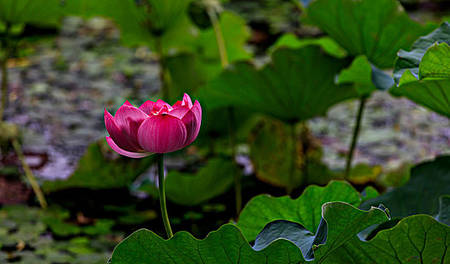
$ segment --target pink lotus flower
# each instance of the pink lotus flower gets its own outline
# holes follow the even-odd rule
[[[200,104],[197,100],[193,105],[189,95],[184,94],[183,101],[177,101],[172,107],[162,100],[152,101],[147,101],[138,108],[133,106],[127,101],[119,108],[114,117],[105,109],[104,116],[106,128],[110,136],[105,138],[109,145],[113,150],[122,155],[133,158],[140,158],[145,157],[154,153],[166,153],[175,151],[184,148],[193,142],[198,135],[201,126],[202,112]]]

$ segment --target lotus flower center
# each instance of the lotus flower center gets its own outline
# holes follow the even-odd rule
[[[165,115],[171,111],[173,110],[173,108],[169,106],[165,105],[163,106],[159,109],[153,109],[152,114],[155,115]]]

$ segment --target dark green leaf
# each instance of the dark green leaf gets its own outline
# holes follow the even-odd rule
[[[347,51],[338,45],[333,39],[329,37],[315,38],[309,38],[311,39],[305,38],[300,39],[292,33],[288,33],[283,35],[277,40],[275,44],[271,46],[269,50],[272,52],[281,47],[290,48],[299,48],[310,45],[316,45],[321,47],[328,54],[338,58],[343,58],[347,56]]]
[[[236,173],[240,173],[232,162],[226,159],[215,158],[208,161],[205,167],[201,168],[195,173],[185,173],[174,171],[169,172],[166,179],[167,189],[167,197],[173,202],[184,205],[196,205],[215,197],[223,193],[229,189],[233,182],[234,176]]]
[[[54,25],[58,25],[59,20],[62,16],[61,5],[61,0],[35,0],[31,1],[27,0],[0,0],[0,23],[19,24],[33,24]]]
[[[177,98],[185,92],[195,92],[202,86],[215,77],[221,72],[222,68],[216,37],[213,29],[209,29],[198,32],[199,34],[192,46],[192,52],[168,56],[166,60],[167,67],[171,76],[171,86],[170,88],[171,98]],[[219,22],[225,43],[226,52],[229,62],[247,59],[252,55],[245,49],[245,44],[250,36],[250,32],[244,20],[236,14],[229,12],[222,12]]]
[[[189,3],[193,0],[167,0],[163,1],[155,0],[138,1],[132,0],[65,0],[65,13],[69,15],[77,15],[85,17],[98,16],[102,16],[110,19],[116,23],[121,31],[121,38],[124,43],[130,45],[150,45],[155,50],[157,38],[160,38],[161,44],[164,54],[176,51],[184,51],[192,45],[198,32],[196,28],[191,23],[187,14],[187,10]]]
[[[314,263],[358,263],[362,264],[409,263],[446,263],[450,260],[446,251],[449,244],[446,238],[450,232],[450,228],[425,215],[412,216],[404,219],[390,229],[381,230],[371,241],[364,241],[359,239],[358,234],[372,225],[378,225],[388,220],[388,216],[382,209],[372,208],[368,211],[362,211],[349,204],[341,202],[330,202],[322,205],[322,213],[323,219],[311,246],[312,234],[301,225],[285,221],[277,221],[267,226],[261,233],[253,250],[235,225],[227,224],[216,231],[212,232],[203,240],[196,239],[188,233],[183,231],[178,233],[171,239],[165,240],[148,230],[139,230],[127,238],[115,248],[110,264],[144,264],[149,263],[156,264],[171,263],[189,264],[212,263],[216,264],[229,263],[264,264],[276,263],[283,264],[294,263],[298,264],[307,263],[303,257],[302,251],[310,250],[307,254]]]
[[[350,248],[356,251],[361,242],[357,236],[358,233],[371,226],[387,221],[388,217],[383,210],[373,207],[368,211],[362,211],[346,203],[340,202],[329,202],[322,205],[322,216],[324,220],[322,225],[317,229],[317,236],[324,232],[326,236],[322,235],[320,240],[314,240],[313,252],[315,263],[349,263],[353,259],[353,263],[371,263],[372,260],[364,258],[353,252],[349,253],[345,252]],[[359,259],[358,262],[354,260]]]
[[[419,104],[447,117],[450,117],[450,79],[429,79],[417,80],[415,76],[408,70],[403,75],[398,86],[391,89],[391,93],[396,96],[404,96],[418,104]]]
[[[169,263],[178,264],[198,264],[203,263],[220,264],[230,263],[293,264],[304,263],[299,249],[293,244],[285,240],[279,240],[275,241],[265,248],[258,251],[252,249],[241,233],[238,228],[231,224],[226,224],[216,231],[210,233],[205,239],[201,240],[196,239],[190,234],[184,231],[176,233],[174,237],[169,240],[165,240],[148,230],[140,230],[134,233],[117,246],[114,251],[110,263],[113,264],[165,264]]]
[[[340,201],[347,202],[357,207],[361,202],[361,196],[349,183],[334,181],[329,183],[326,187],[312,186],[307,187],[301,196],[294,200],[287,196],[281,197],[273,197],[266,195],[259,195],[250,200],[241,213],[238,220],[237,225],[242,231],[245,237],[250,241],[254,240],[263,227],[269,223],[276,220],[286,220],[296,222],[302,225],[309,230],[316,230],[319,224],[321,217],[321,207],[323,203],[334,201]]]
[[[235,173],[239,173],[238,168],[229,159],[217,158],[211,158],[204,166],[200,168],[194,173],[190,173],[175,171],[169,171],[166,177],[166,194],[168,199],[178,204],[191,206],[200,204],[225,192],[229,189],[233,182]],[[157,197],[158,193],[157,188],[153,182],[149,182],[140,187],[140,190],[148,193]]]
[[[322,150],[319,144],[314,142],[315,139],[311,136],[301,135],[295,127],[295,139],[292,138],[290,126],[276,119],[266,117],[259,120],[254,126],[249,138],[250,156],[257,177],[261,180],[275,186],[295,189],[302,184],[310,183],[325,184],[329,182],[333,175],[326,165],[322,163]],[[308,149],[304,146],[303,141],[308,142]],[[303,174],[307,170],[307,177]]]
[[[344,247],[340,252],[340,257],[335,256],[338,254],[333,254],[333,258],[336,257],[336,263],[349,263],[348,261],[356,261],[356,263],[377,263],[381,264],[388,263],[399,263],[403,264],[412,263],[446,263],[450,262],[450,257],[448,253],[450,228],[434,220],[431,216],[423,215],[414,215],[401,220],[397,225],[390,229],[384,230],[380,232],[371,240],[367,242],[357,241],[353,247]]]
[[[352,167],[349,174],[346,179],[348,181],[354,184],[363,185],[365,185],[371,182],[375,182],[378,177],[382,172],[382,167],[378,165],[374,166],[371,166],[367,164],[363,163],[359,163]],[[341,177],[344,178],[344,174],[342,172]]]
[[[355,58],[350,66],[346,69],[342,70],[338,77],[337,82],[341,84],[350,83],[354,83],[355,87],[360,95],[367,95],[376,89],[373,84],[371,80],[372,73],[372,69],[369,61],[368,61],[366,56],[362,55]]]
[[[401,264],[412,263],[447,263],[450,259],[447,253],[448,244],[447,238],[450,232],[450,228],[436,221],[432,217],[425,215],[417,215],[408,217],[402,220],[388,221],[388,217],[383,210],[374,207],[367,211],[359,210],[348,204],[340,202],[325,203],[322,208],[323,220],[318,230],[311,250],[308,255],[308,260],[313,260],[312,263],[343,263],[374,264],[397,263]],[[378,230],[374,238],[368,241],[359,239],[358,234],[362,231],[374,225],[382,226],[388,223],[383,230]],[[294,236],[294,243],[301,244],[303,239],[305,243],[310,242],[310,237],[298,236],[296,241]],[[301,226],[291,225],[291,229],[303,230]]]
[[[357,92],[350,86],[338,86],[334,84],[335,75],[345,66],[345,61],[324,55],[319,47],[313,46],[308,46],[300,49],[279,49],[272,54],[272,62],[259,69],[248,63],[242,62],[234,64],[207,85],[202,91],[201,98],[209,109],[228,106],[238,106],[247,107],[257,112],[267,114],[288,122],[292,122],[309,119],[309,118],[326,114],[329,107],[350,98],[357,97]]]
[[[411,51],[400,50],[398,53],[398,57],[395,63],[394,76],[397,83],[399,83],[400,79],[405,71],[408,70],[415,76],[419,76],[419,66],[423,56],[432,45],[436,43],[442,43],[444,42],[450,45],[450,25],[447,21],[438,28],[429,34],[421,37],[415,41],[411,48]]]
[[[249,52],[245,48],[246,43],[250,36],[250,31],[246,24],[246,21],[237,14],[227,11],[220,13],[219,23],[223,37],[224,43],[226,50],[227,57],[230,62],[247,59],[251,57]],[[215,33],[212,27],[208,29],[201,31],[196,43],[196,50],[201,56],[203,60],[216,60],[220,65],[220,56]]]
[[[449,44],[445,43],[432,45],[423,56],[419,66],[419,79],[450,79],[450,48]]]
[[[411,100],[445,116],[450,117],[450,48],[448,44],[450,44],[450,23],[444,23],[436,30],[428,35],[417,40],[414,44],[411,52],[400,51],[398,59],[395,66],[394,76],[399,85],[391,90],[392,94],[398,96],[405,96]]]
[[[309,5],[307,9],[307,19],[324,31],[334,39],[353,56],[365,55],[371,63],[378,67],[383,69],[392,67],[397,51],[400,49],[408,48],[418,37],[429,32],[430,29],[419,24],[410,19],[402,7],[397,0],[362,0],[358,1],[350,0],[316,0]]]
[[[385,205],[391,212],[394,217],[402,217],[414,214],[436,214],[438,211],[438,196],[450,193],[450,156],[437,157],[434,161],[425,162],[412,168],[410,181],[406,184],[387,193],[364,203],[361,208],[367,209],[371,206],[377,206],[381,204]]]

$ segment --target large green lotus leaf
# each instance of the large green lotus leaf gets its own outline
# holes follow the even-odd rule
[[[394,76],[399,86],[392,88],[391,93],[396,96],[404,96],[417,103],[445,116],[450,117],[450,48],[448,44],[450,44],[450,23],[444,23],[438,29],[426,36],[422,37],[415,42],[410,52],[400,51],[395,67]]]
[[[319,144],[313,144],[315,139],[312,136],[303,134],[295,128],[295,143],[292,138],[290,126],[276,119],[266,117],[260,119],[254,126],[249,136],[250,158],[257,178],[265,182],[275,186],[287,188],[292,190],[303,184],[326,184],[332,179],[333,175],[326,165],[322,163],[322,150]]]
[[[384,210],[374,207],[367,211],[360,210],[349,204],[341,202],[332,202],[322,205],[322,222],[315,235],[307,230],[301,225],[284,221],[276,221],[266,226],[259,235],[253,249],[237,227],[231,224],[226,224],[216,231],[212,232],[203,240],[196,239],[190,234],[184,231],[175,234],[173,238],[165,240],[150,231],[143,229],[132,234],[116,247],[110,260],[110,264],[124,264],[145,263],[159,264],[174,263],[192,264],[209,263],[213,264],[238,263],[252,264],[289,263],[334,263],[338,264],[345,263],[374,264],[397,263],[403,264],[412,263],[449,263],[450,257],[447,252],[450,242],[446,239],[450,232],[450,227],[442,224],[427,215],[416,215],[405,218],[392,228],[380,231],[374,238],[368,241],[359,238],[358,234],[371,226],[381,224],[389,220]]]
[[[228,11],[225,11],[220,14],[219,23],[223,37],[228,59],[230,63],[237,60],[249,59],[251,56],[250,52],[244,47],[250,36],[250,31],[246,24],[246,22],[243,18],[236,14]],[[205,30],[201,31],[196,43],[198,51],[204,60],[210,59],[216,60],[220,58],[215,32],[214,33],[213,27]]]
[[[242,231],[245,237],[250,241],[254,240],[263,227],[269,223],[276,220],[286,220],[296,222],[302,225],[308,230],[313,231],[318,228],[321,217],[321,205],[327,202],[338,201],[346,202],[355,206],[359,206],[363,198],[359,192],[354,189],[351,185],[345,182],[336,181],[332,181],[326,187],[321,187],[312,185],[306,188],[302,195],[294,200],[287,196],[279,197],[274,197],[267,195],[258,195],[250,200],[240,214],[237,225]]]
[[[187,13],[187,9],[191,0],[167,0],[163,1],[155,0],[145,0],[141,1],[129,0],[65,0],[65,13],[69,15],[77,15],[85,17],[98,16],[102,16],[110,19],[117,24],[121,32],[121,38],[124,43],[130,45],[149,45],[154,49],[157,47],[156,42],[156,38],[160,38],[163,51],[166,54],[178,51],[190,50],[198,30],[190,21]]]
[[[175,171],[169,172],[166,179],[167,189],[167,198],[176,203],[183,205],[196,205],[208,200],[221,194],[228,190],[233,183],[235,174],[240,173],[234,163],[227,159],[215,158],[210,160],[209,160],[205,167],[201,168],[195,173],[186,173]]]
[[[61,6],[61,0],[31,0],[33,1],[25,0],[0,0],[0,23],[21,24],[25,24],[29,23],[32,24],[57,25],[59,19],[62,15]]]
[[[289,122],[295,122],[326,114],[328,107],[358,95],[352,86],[337,86],[334,82],[335,75],[345,66],[345,61],[325,55],[320,48],[315,46],[309,46],[298,49],[291,49],[283,48],[279,49],[272,54],[272,61],[260,69],[247,62],[240,62],[233,64],[203,88],[200,95],[205,105],[210,109],[228,106],[242,106],[280,119]]]
[[[381,224],[389,219],[383,210],[374,207],[367,211],[360,210],[349,204],[341,202],[330,202],[322,205],[322,217],[321,224],[317,230],[312,250],[307,258],[314,257],[315,263],[349,263],[350,260],[360,258],[356,253],[346,253],[347,248],[357,247],[362,242],[356,235],[371,226]],[[359,261],[353,263],[371,263],[372,260],[362,259]]]
[[[199,34],[192,46],[192,52],[169,56],[166,60],[166,66],[170,72],[171,80],[171,98],[177,98],[185,92],[195,92],[202,86],[215,77],[221,72],[222,68],[216,37],[212,28],[200,31]],[[245,21],[235,13],[227,12],[223,12],[219,19],[220,26],[225,43],[226,51],[229,62],[240,60],[250,59],[251,55],[245,48],[246,43],[250,36],[250,32]]]
[[[394,227],[380,232],[371,240],[367,242],[363,242],[355,239],[355,244],[344,247],[333,255],[333,258],[329,258],[322,263],[349,263],[348,261],[355,263],[374,263],[378,264],[391,263],[399,263],[403,264],[416,263],[450,263],[450,255],[448,254],[450,227],[438,222],[430,216],[426,215],[415,215],[403,219]],[[317,255],[319,255],[320,246]]]
[[[370,63],[365,55],[361,55],[356,57],[350,66],[342,71],[339,75],[337,82],[340,84],[347,84],[351,83],[354,84],[356,89],[361,96],[366,96],[370,95],[373,91],[378,90],[384,91],[390,89],[394,84],[394,80],[387,74]]]
[[[300,39],[295,35],[291,33],[286,33],[277,39],[277,41],[268,49],[272,52],[281,47],[298,48],[310,45],[317,45],[323,48],[324,51],[333,56],[339,58],[343,58],[347,56],[347,51],[337,44],[333,39],[329,37],[313,38],[304,38]]]
[[[443,195],[450,194],[450,156],[441,156],[432,161],[422,163],[412,168],[409,182],[404,185],[373,199],[367,201],[360,206],[365,209],[382,204],[388,208],[391,212],[392,216],[397,217],[402,217],[414,214],[436,214],[438,210],[438,202],[439,196]]]
[[[102,146],[106,147],[104,141],[91,144],[81,158],[75,171],[67,180],[45,181],[43,187],[44,191],[49,192],[70,188],[105,189],[127,187],[141,174],[145,172],[154,162],[154,158],[153,156],[141,159],[132,159],[120,157],[116,159],[107,158],[102,150]]]
[[[151,42],[152,40],[151,30],[146,26],[148,15],[146,13],[144,8],[139,8],[139,7],[134,0],[98,0],[94,1],[86,0],[68,0],[64,2],[64,10],[66,15],[75,15],[87,18],[95,16],[101,16],[112,20],[119,28],[121,32],[121,38],[124,43],[132,45],[145,44]]]
[[[426,78],[419,81],[409,70],[405,72],[400,80],[400,85],[393,88],[389,91],[395,96],[404,96],[418,104],[428,108],[442,115],[450,118],[450,79],[431,79]]]
[[[395,63],[394,73],[394,77],[397,83],[399,83],[399,81],[405,71],[408,70],[415,76],[419,76],[419,66],[424,55],[431,46],[436,43],[440,44],[445,42],[450,45],[450,25],[448,22],[444,22],[441,26],[429,34],[421,37],[415,41],[411,48],[411,51],[400,50],[398,53],[398,57]],[[432,66],[431,68],[436,68]]]
[[[431,79],[450,79],[450,46],[446,43],[442,43],[440,44],[436,44],[430,47],[424,55],[419,66],[419,78],[422,79],[430,78]]]
[[[325,203],[322,208],[322,221],[315,235],[305,229],[301,225],[286,221],[277,221],[270,224],[259,234],[255,244],[269,245],[273,241],[284,239],[291,241],[301,249],[305,258],[312,263],[334,263],[339,264],[343,263],[374,264],[397,263],[401,264],[414,263],[448,263],[450,259],[447,251],[450,244],[447,238],[450,233],[450,227],[440,223],[427,215],[414,215],[396,222],[389,228],[379,231],[374,238],[367,241],[359,237],[362,232],[372,225],[379,225],[389,222],[388,217],[384,211],[374,207],[367,211],[360,210],[348,204],[340,202]],[[258,241],[263,238],[262,242]]]
[[[429,32],[431,28],[420,25],[409,18],[407,14],[397,0],[362,0],[358,1],[352,0],[315,0],[306,8],[308,21],[316,25],[334,39],[353,56],[364,55],[376,66],[383,69],[392,67],[398,50],[407,48],[420,36]]]
[[[235,164],[228,159],[216,157],[218,158],[212,158],[202,167],[201,167],[194,172],[189,172],[169,171],[166,177],[166,194],[168,199],[175,203],[188,206],[198,205],[227,191],[233,183],[235,173],[239,173]],[[153,181],[150,181],[143,184],[138,189],[151,195],[157,197],[158,193],[157,187]]]
[[[183,53],[166,57],[166,66],[170,74],[170,98],[178,98],[185,92],[190,94],[194,93],[210,79],[217,75],[221,70],[220,61],[215,60],[209,64],[209,61],[203,61],[201,57],[193,53]]]
[[[278,240],[272,243],[267,247],[259,251],[254,250],[245,239],[237,227],[231,224],[226,224],[216,231],[211,232],[205,239],[201,240],[196,239],[189,233],[184,231],[176,233],[170,240],[165,240],[160,237],[151,231],[143,229],[135,232],[118,245],[114,251],[110,263],[113,264],[183,264],[198,264],[202,263],[207,264],[243,263],[250,264],[294,264],[303,263],[304,260],[297,246],[286,240]]]

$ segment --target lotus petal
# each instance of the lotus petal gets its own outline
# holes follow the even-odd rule
[[[107,142],[110,147],[116,152],[121,155],[126,156],[132,158],[141,158],[146,157],[152,154],[153,153],[145,152],[131,152],[123,149],[118,146],[111,137],[106,137]]]
[[[183,122],[177,118],[167,114],[155,115],[148,118],[142,123],[138,131],[138,137],[139,143],[147,152],[162,153],[173,152],[184,147],[186,142],[187,134],[186,128]]]

